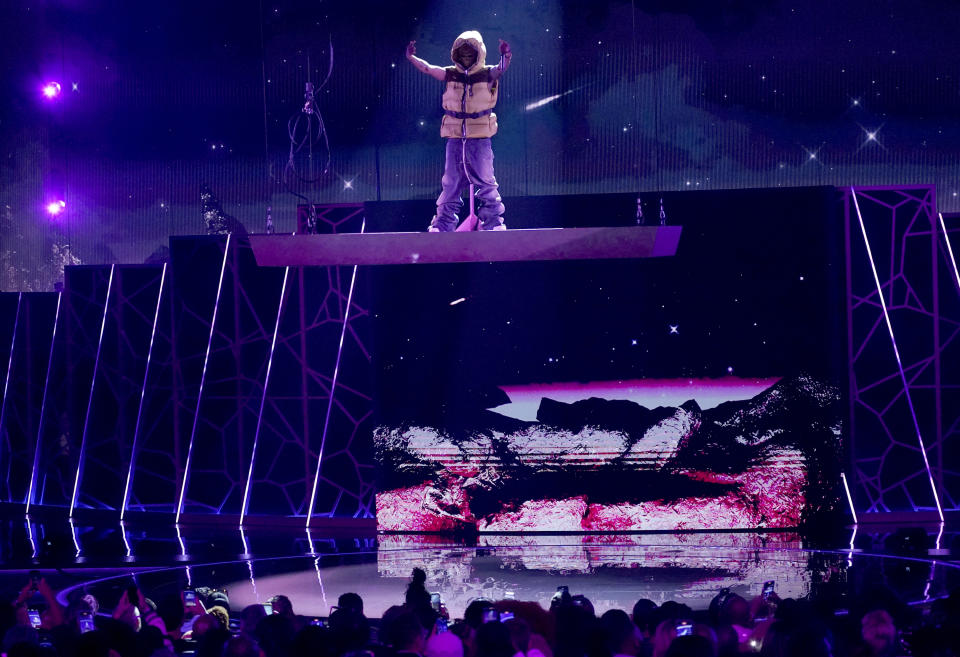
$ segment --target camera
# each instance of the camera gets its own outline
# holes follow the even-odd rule
[[[763,583],[762,596],[765,599],[767,599],[773,594],[775,586],[775,580],[770,580]]]
[[[83,634],[94,630],[95,628],[93,613],[89,611],[81,611],[78,616],[78,621],[79,631]]]

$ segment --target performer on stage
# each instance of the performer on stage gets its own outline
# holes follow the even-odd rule
[[[509,44],[499,39],[500,60],[497,66],[485,66],[486,49],[479,31],[465,31],[455,41],[450,51],[454,66],[445,67],[434,66],[416,56],[415,40],[406,47],[406,58],[419,70],[447,84],[441,100],[444,112],[441,127],[441,136],[447,139],[445,168],[442,180],[442,191],[437,201],[437,212],[429,227],[430,232],[447,232],[456,230],[459,212],[463,206],[462,193],[471,183],[475,186],[480,205],[476,213],[482,230],[506,230],[502,215],[504,210],[494,173],[491,137],[498,131],[497,118],[493,110],[497,102],[499,78],[508,68],[512,55]]]

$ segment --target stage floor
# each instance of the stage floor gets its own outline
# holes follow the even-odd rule
[[[6,521],[1,585],[5,590],[18,591],[31,567],[40,569],[63,598],[78,586],[96,595],[105,610],[111,609],[131,577],[153,598],[188,587],[226,587],[234,611],[281,593],[288,596],[299,614],[326,617],[340,594],[353,590],[363,596],[368,616],[379,617],[389,606],[401,603],[412,568],[421,566],[428,574],[428,589],[440,593],[453,618],[461,616],[466,605],[475,598],[533,600],[547,607],[559,584],[592,600],[598,614],[612,608],[630,610],[637,599],[676,600],[696,609],[704,609],[720,588],[728,587],[748,597],[758,594],[764,581],[774,579],[779,596],[844,598],[868,585],[884,584],[909,604],[922,604],[941,597],[960,583],[960,566],[947,550],[932,556],[918,542],[950,546],[958,535],[920,532],[904,543],[903,535],[880,529],[854,535],[854,529],[840,527],[828,543],[795,533],[702,533],[603,535],[484,535],[466,542],[435,535],[377,535],[265,526],[242,532],[227,527],[79,525]],[[899,550],[899,555],[883,554],[884,547]],[[903,550],[913,542],[909,557]]]

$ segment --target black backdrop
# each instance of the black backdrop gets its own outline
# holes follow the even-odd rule
[[[498,173],[506,199],[524,195],[818,185],[937,182],[942,210],[956,209],[960,128],[959,60],[953,26],[960,22],[960,7],[945,1],[873,3],[863,0],[833,5],[827,13],[820,2],[711,3],[490,1],[479,3],[427,2],[266,2],[243,0],[229,5],[177,2],[155,4],[51,0],[39,4],[7,3],[0,10],[0,53],[9,73],[0,82],[0,221],[1,290],[48,289],[60,274],[52,244],[70,242],[73,256],[88,264],[141,261],[166,245],[167,235],[202,233],[199,186],[207,181],[229,212],[255,232],[263,229],[269,208],[278,231],[294,230],[296,201],[282,180],[288,152],[287,120],[300,111],[305,81],[321,82],[333,57],[332,75],[317,99],[329,132],[332,159],[329,172],[315,183],[293,182],[289,187],[314,201],[429,199],[438,192],[443,152],[438,133],[439,83],[415,72],[401,55],[408,40],[417,39],[419,55],[444,65],[453,39],[462,29],[479,28],[493,51],[498,37],[510,40],[516,55],[501,88],[500,133],[495,139]],[[56,104],[42,101],[38,87],[49,79],[59,80],[64,92]],[[67,213],[51,223],[42,206],[55,197],[67,201]],[[302,176],[309,177],[311,162],[303,155],[294,161]],[[321,170],[327,159],[321,151],[311,164]]]

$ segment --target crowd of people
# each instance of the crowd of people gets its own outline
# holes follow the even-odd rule
[[[750,601],[730,590],[721,590],[704,611],[671,601],[659,605],[643,598],[629,610],[612,609],[598,616],[589,600],[560,586],[548,610],[538,603],[512,599],[472,601],[460,619],[450,619],[439,595],[428,592],[425,573],[415,568],[402,603],[387,609],[379,620],[366,618],[362,599],[357,593],[343,593],[327,618],[298,616],[287,596],[275,595],[268,604],[231,609],[227,591],[201,588],[151,599],[131,583],[109,614],[82,587],[71,591],[62,605],[44,579],[34,575],[15,600],[2,607],[3,657],[276,657],[727,657],[750,652],[765,657],[900,657],[949,657],[960,653],[960,590],[919,610],[902,605],[891,594],[872,591],[846,609],[810,600],[780,599],[771,591]]]

